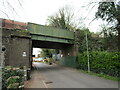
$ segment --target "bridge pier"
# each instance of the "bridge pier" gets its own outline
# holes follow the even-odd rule
[[[77,63],[76,59],[78,52],[78,45],[74,44],[72,45],[68,45],[68,47],[64,47],[61,51],[62,51],[63,56],[60,60],[61,65],[64,65],[70,67],[76,68],[78,64]]]
[[[78,45],[74,44],[72,45],[67,46],[69,47],[65,47],[60,51],[62,51],[63,57],[68,56],[77,56],[78,52]]]
[[[28,68],[31,68],[30,64],[31,58],[31,52],[32,54],[31,49],[31,38],[29,34],[29,33],[26,32],[21,30],[5,29],[3,29],[2,32],[2,44],[5,48],[6,50],[4,52],[4,59],[5,57],[4,62],[5,66],[14,66],[18,67],[25,66]]]

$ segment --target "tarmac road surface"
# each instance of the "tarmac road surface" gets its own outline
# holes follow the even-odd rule
[[[39,82],[37,82],[37,80],[42,81],[43,84],[45,88],[118,88],[118,83],[119,82],[105,79],[99,77],[86,74],[80,72],[74,69],[63,67],[55,65],[50,65],[42,63],[36,63],[38,62],[34,63],[35,70],[33,70],[31,74],[32,74],[32,78],[38,78],[38,77],[41,79],[35,79],[36,81],[35,83],[34,79],[31,83],[31,88],[33,84],[37,85],[38,83],[39,86]],[[36,85],[34,88],[37,87]],[[36,82],[37,84],[35,84]],[[39,87],[40,89],[40,86]]]

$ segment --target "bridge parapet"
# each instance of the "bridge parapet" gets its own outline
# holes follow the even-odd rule
[[[51,40],[57,42],[58,42],[73,43],[74,39],[74,32],[62,29],[49,26],[46,26],[32,23],[28,23],[28,30],[32,36],[35,41],[35,39],[40,40],[46,40],[50,41]]]

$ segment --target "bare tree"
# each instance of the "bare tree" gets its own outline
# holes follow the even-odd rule
[[[51,16],[48,17],[47,21],[49,26],[51,26],[58,27],[63,29],[70,30],[70,31],[75,29],[76,27],[76,25],[74,21],[74,13],[73,13],[71,8],[69,7],[64,7],[60,9],[59,10],[55,15]]]
[[[20,0],[1,0],[0,3],[0,17],[2,17],[7,19],[16,18],[14,16],[18,17],[19,19],[20,17],[17,11],[16,7],[19,8],[22,8],[22,2],[24,1]],[[16,3],[16,6],[15,5]]]

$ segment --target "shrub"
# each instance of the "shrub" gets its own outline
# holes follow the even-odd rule
[[[101,51],[93,51],[89,53],[90,67],[91,71],[96,72],[94,73],[99,73],[106,74],[111,76],[115,76],[118,77],[119,68],[120,64],[120,62],[119,58],[120,52],[115,52]],[[85,70],[87,70],[87,53],[85,52],[83,53],[81,53],[79,54],[77,60],[78,58],[77,62],[78,60],[78,68]]]
[[[3,71],[2,76],[2,83],[3,81],[2,86],[2,90],[5,90],[9,88],[17,88],[22,85],[21,81],[22,83],[24,79],[23,80],[24,73],[23,69],[10,67],[5,67],[4,69],[3,67],[2,73]]]

